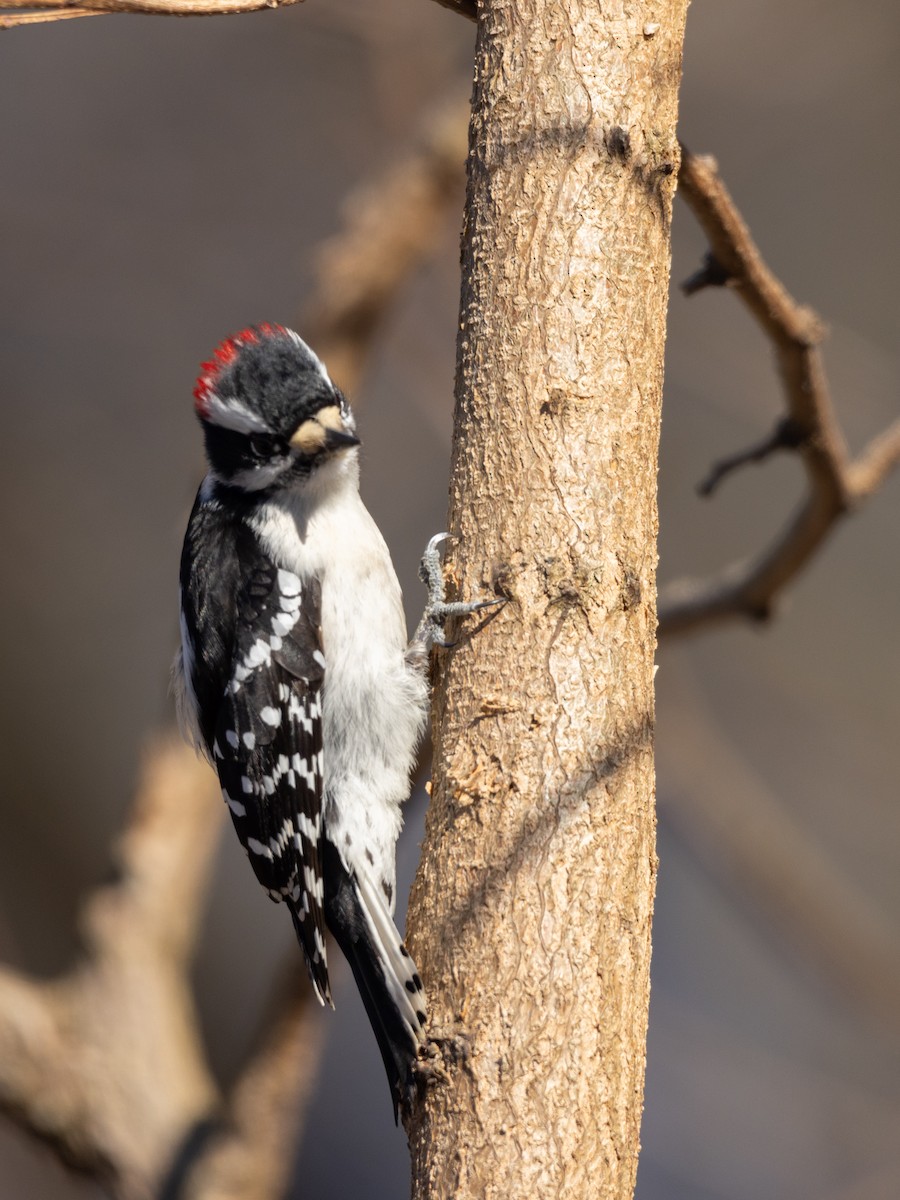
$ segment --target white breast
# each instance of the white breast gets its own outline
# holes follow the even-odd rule
[[[272,560],[302,577],[319,576],[322,596],[321,627],[326,669],[323,697],[326,806],[326,831],[348,867],[380,881],[393,911],[394,847],[402,822],[399,805],[407,798],[415,750],[425,722],[428,687],[420,674],[405,663],[406,633],[400,588],[384,540],[358,494],[355,454],[347,454],[320,469],[303,490],[282,494],[263,508],[253,525]]]

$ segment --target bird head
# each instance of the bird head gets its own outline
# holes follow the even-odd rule
[[[207,456],[213,475],[223,483],[251,492],[287,487],[306,479],[324,463],[355,449],[359,444],[350,407],[329,377],[324,365],[296,333],[280,325],[262,324],[248,328],[222,342],[202,368],[194,390],[195,408],[204,430]]]

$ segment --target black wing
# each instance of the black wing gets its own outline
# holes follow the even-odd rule
[[[323,1001],[331,999],[326,961],[322,859],[324,834],[322,813],[323,775],[321,690],[325,671],[319,630],[320,586],[317,579],[306,580],[269,562],[256,545],[251,561],[245,561],[236,605],[234,647],[230,676],[219,708],[212,754],[234,825],[259,880],[273,899],[288,903],[316,992]]]

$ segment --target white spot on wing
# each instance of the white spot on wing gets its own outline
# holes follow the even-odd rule
[[[274,634],[280,639],[287,635],[294,626],[296,622],[293,618],[286,613],[282,612],[275,615],[272,619],[271,625]]]
[[[320,931],[317,927],[314,927],[313,934],[317,953],[320,958],[324,959],[325,955],[325,948]]]
[[[303,813],[298,813],[295,817],[296,824],[298,831],[294,837],[295,844],[298,849],[302,849],[300,841],[300,835],[303,835],[309,842],[314,844],[317,842],[319,834],[319,820],[318,815],[314,821]]]
[[[246,808],[243,803],[232,798],[224,789],[222,792],[223,798],[230,810],[237,816],[242,817],[246,815]]]
[[[324,895],[323,882],[321,876],[316,876],[315,872],[308,866],[304,866],[303,871],[306,888],[321,905]]]
[[[253,668],[269,661],[271,656],[270,644],[259,638],[253,645],[245,657],[244,662],[247,667]]]
[[[277,580],[279,589],[283,597],[289,597],[299,595],[301,591],[301,585],[299,577],[295,573],[282,569],[278,569]]]

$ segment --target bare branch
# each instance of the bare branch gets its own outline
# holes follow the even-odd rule
[[[49,1142],[65,1161],[110,1181],[118,1196],[144,1200],[186,1179],[189,1200],[276,1200],[283,1192],[303,1114],[317,1071],[325,1039],[311,1032],[318,1013],[308,988],[294,970],[261,1046],[246,1065],[224,1107],[209,1073],[196,1019],[187,964],[195,940],[223,809],[212,771],[181,743],[163,742],[148,754],[132,817],[120,846],[121,878],[92,896],[83,918],[87,955],[66,977],[48,985],[32,983],[10,970],[0,970],[0,1105],[26,1129]],[[203,1141],[202,1132],[215,1130],[215,1136]]]
[[[21,26],[75,18],[106,15],[102,12],[92,11],[78,6],[64,10],[56,11],[37,11],[5,14],[0,7],[0,29],[6,29]]]
[[[82,925],[87,942],[100,953],[118,957],[128,952],[128,943],[136,936],[166,955],[184,963],[193,949],[212,862],[222,825],[222,805],[209,767],[179,741],[167,740],[155,744],[145,757],[131,818],[116,851],[121,877],[111,886],[100,889],[87,904]]]
[[[697,486],[698,493],[705,497],[709,497],[726,476],[744,465],[761,463],[781,449],[796,449],[801,443],[805,435],[789,416],[778,421],[775,428],[759,442],[745,449],[723,459],[714,464],[706,478]]]
[[[897,421],[870,442],[868,446],[848,468],[851,492],[856,498],[861,500],[866,498],[880,487],[885,479],[900,462],[900,421]]]
[[[294,954],[294,965],[263,1043],[251,1059],[234,1088],[221,1135],[213,1142],[208,1153],[198,1159],[184,1189],[184,1200],[277,1200],[285,1194],[298,1136],[313,1091],[325,1043],[320,1021],[321,1013],[313,998],[300,958]]]
[[[632,1197],[637,1160],[649,978],[649,923],[655,875],[652,760],[652,662],[655,645],[655,471],[667,287],[676,103],[686,2],[647,5],[662,23],[637,44],[638,16],[629,11],[629,71],[621,68],[621,9],[582,0],[566,5],[562,31],[558,5],[480,4],[463,258],[449,528],[457,537],[450,564],[464,595],[502,594],[510,604],[436,666],[434,791],[408,919],[409,944],[428,988],[436,1078],[409,1122],[414,1197]]]
[[[84,16],[118,13],[132,13],[186,17],[195,16],[233,15],[266,9],[273,9],[299,3],[303,0],[0,0],[0,28],[11,28],[19,25]]]
[[[6,969],[0,976],[0,1098],[5,1109],[27,1128],[50,1141],[65,1159],[97,1174],[108,1176],[120,1197],[143,1198],[154,1194],[190,1132],[218,1107],[217,1092],[206,1065],[183,961],[195,939],[197,913],[222,817],[210,772],[185,747],[165,742],[156,747],[145,762],[133,820],[121,845],[121,879],[97,892],[87,907],[83,922],[87,946],[85,957],[66,977],[49,984],[32,984]]]
[[[818,344],[825,331],[816,313],[797,304],[764,262],[736,206],[719,177],[714,159],[695,156],[684,148],[678,185],[710,241],[710,255],[703,271],[688,282],[689,291],[723,281],[739,295],[773,343],[783,387],[790,430],[806,471],[809,492],[790,523],[758,559],[733,565],[709,581],[680,580],[662,589],[659,607],[659,636],[686,633],[709,624],[735,618],[768,619],[782,589],[795,578],[840,520],[878,488],[900,459],[900,422],[874,440],[856,460],[852,462],[830,398],[824,366]],[[725,470],[761,456],[761,446],[726,463]],[[711,276],[708,264],[716,264]]]

